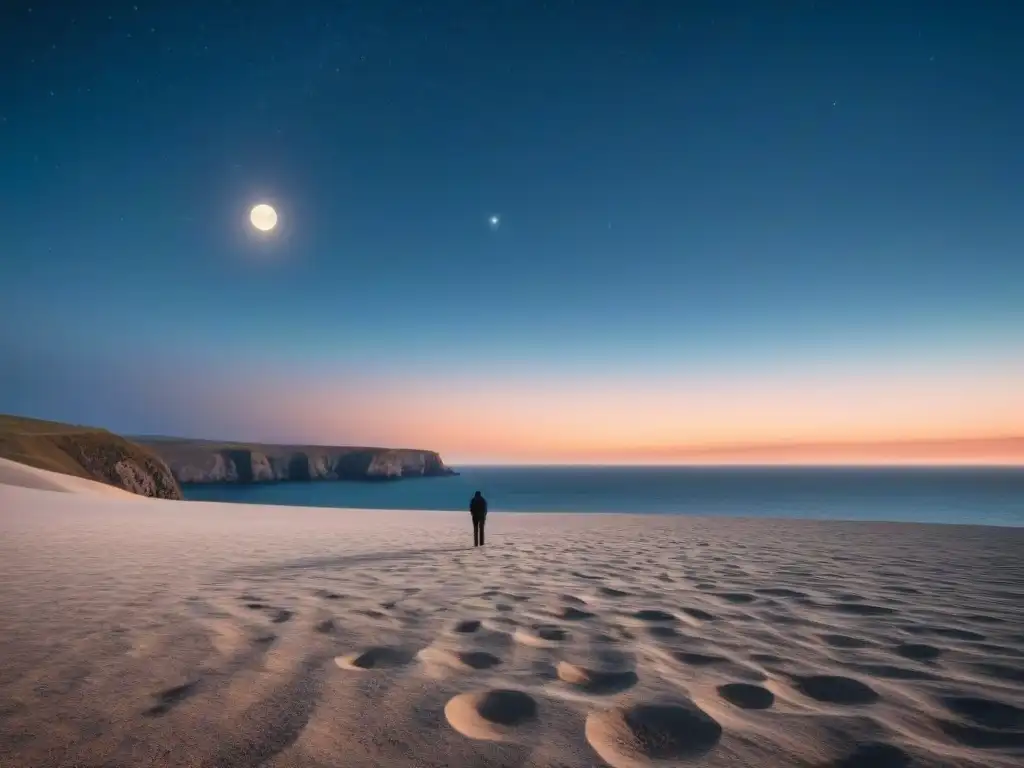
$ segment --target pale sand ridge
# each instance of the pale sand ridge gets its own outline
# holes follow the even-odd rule
[[[161,501],[54,483],[42,470],[22,471],[0,464],[0,746],[0,766],[473,766],[576,767],[723,766],[865,768],[923,766],[1008,768],[1024,764],[1024,530],[949,526],[598,515],[491,515],[486,548],[473,549],[468,514],[311,509]]]
[[[0,486],[5,485],[68,493],[93,494],[108,496],[119,496],[128,499],[137,499],[138,496],[120,488],[86,479],[40,469],[6,459],[0,457]]]

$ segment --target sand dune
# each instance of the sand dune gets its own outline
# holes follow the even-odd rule
[[[584,515],[492,515],[488,548],[473,550],[467,516],[446,513],[267,508],[112,497],[78,488],[52,493],[45,477],[0,466],[0,766],[538,766],[797,766],[845,768],[928,766],[1007,768],[1024,764],[1024,530],[971,527]]]
[[[93,494],[108,496],[119,496],[129,499],[138,498],[135,494],[110,485],[69,475],[52,472],[40,469],[6,459],[0,457],[0,486],[5,485],[68,493]]]

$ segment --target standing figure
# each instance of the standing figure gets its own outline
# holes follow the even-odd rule
[[[487,501],[478,490],[470,502],[470,511],[473,525],[474,535],[474,546],[484,546],[484,531],[487,512]]]

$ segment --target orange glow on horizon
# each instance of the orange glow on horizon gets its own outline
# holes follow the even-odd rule
[[[866,466],[883,464],[900,465],[959,465],[1024,466],[1024,436],[963,439],[850,443],[792,443],[702,446],[681,446],[602,451],[583,451],[550,456],[547,462],[534,462],[528,454],[506,460],[470,461],[464,463],[526,464],[537,463],[597,465],[608,464],[639,465],[837,465]]]
[[[407,447],[437,450],[450,464],[621,463],[625,464],[822,463],[834,464],[943,463],[1024,464],[1024,363],[1012,365],[965,367],[961,370],[909,368],[870,373],[830,370],[805,370],[760,377],[624,376],[617,378],[440,375],[356,377],[340,380],[328,374],[298,382],[294,377],[246,375],[244,387],[226,378],[214,394],[209,381],[202,383],[206,409],[227,415],[242,428],[230,434],[205,436],[255,441]]]

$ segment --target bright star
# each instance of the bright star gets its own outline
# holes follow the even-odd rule
[[[491,215],[488,220],[489,227],[493,230],[498,229],[500,225],[500,215]]]

